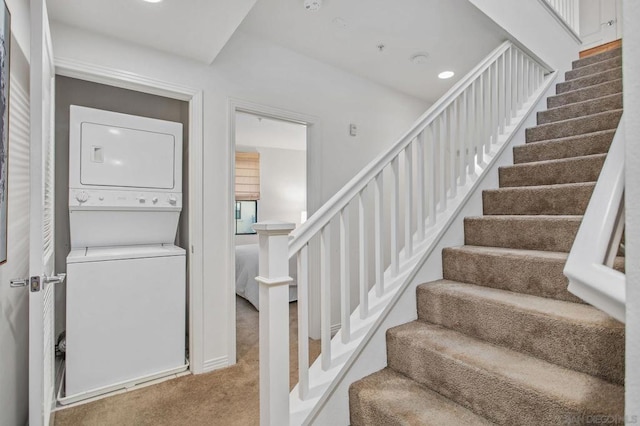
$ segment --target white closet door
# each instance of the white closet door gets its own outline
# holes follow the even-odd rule
[[[622,23],[620,17],[621,7],[620,0],[581,0],[580,5],[580,36],[583,42],[582,49],[584,50],[614,41],[620,37]]]
[[[29,296],[29,426],[48,426],[52,409],[55,403],[54,306],[54,221],[54,96],[55,81],[54,61],[45,0],[31,0],[31,32],[30,123],[31,127],[30,142],[30,245],[29,271],[30,277]]]

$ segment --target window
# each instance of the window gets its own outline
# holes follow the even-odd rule
[[[236,235],[256,234],[256,231],[252,227],[257,221],[257,201],[236,201],[235,208],[236,230]]]
[[[236,152],[235,161],[235,197],[236,201],[235,208],[236,230],[236,235],[256,234],[252,227],[257,221],[257,202],[260,198],[260,154],[257,152]]]

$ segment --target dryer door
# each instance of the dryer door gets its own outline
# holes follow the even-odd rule
[[[174,135],[162,133],[86,122],[81,124],[81,154],[80,181],[82,185],[155,189],[173,189],[175,185],[175,161],[176,141]]]

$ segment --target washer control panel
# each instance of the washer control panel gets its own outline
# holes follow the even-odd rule
[[[182,193],[132,191],[93,190],[79,189],[70,189],[69,194],[69,208],[103,209],[107,210],[112,209],[137,209],[135,208],[166,210],[180,210],[182,206]]]

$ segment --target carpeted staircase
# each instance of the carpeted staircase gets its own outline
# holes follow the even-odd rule
[[[557,85],[557,95],[547,99],[549,110],[538,113],[538,126],[526,130],[526,144],[514,149],[514,165],[499,169],[500,188],[483,192],[483,216],[464,219],[465,246],[444,249],[443,254],[443,279],[421,285],[417,289],[418,320],[387,330],[388,367],[352,384],[349,390],[351,425],[480,425],[484,424],[537,425],[598,423],[598,418],[621,423],[624,413],[624,325],[570,294],[562,270],[622,113],[621,49],[575,61],[564,82]],[[617,257],[616,268],[623,268],[624,258]]]

